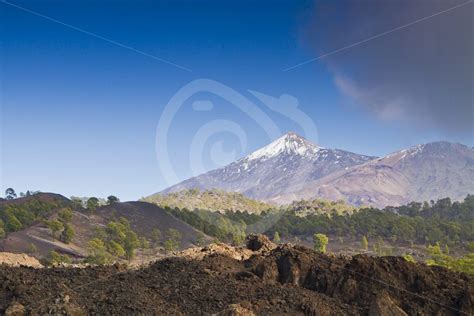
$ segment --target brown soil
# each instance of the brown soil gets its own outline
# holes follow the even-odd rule
[[[18,267],[19,266],[26,266],[36,268],[41,268],[43,267],[37,259],[33,257],[31,257],[25,254],[17,254],[5,252],[0,252],[0,264],[4,264],[6,265]]]
[[[216,252],[209,248],[194,251],[204,253],[199,258],[190,256],[166,258],[141,269],[129,270],[122,266],[90,267],[82,269],[62,268],[35,269],[23,267],[0,266],[0,314],[18,311],[34,314],[104,314],[241,315],[452,315],[469,315],[474,312],[473,279],[467,275],[453,272],[445,269],[410,263],[396,257],[375,258],[362,255],[350,258],[326,256],[303,247],[283,245],[270,250],[256,251],[251,258],[239,260],[236,256],[241,250],[220,248]]]

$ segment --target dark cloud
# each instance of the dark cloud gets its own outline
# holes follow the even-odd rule
[[[325,62],[334,74],[335,83],[344,94],[354,99],[359,104],[382,119],[399,120],[412,123],[422,127],[433,127],[441,131],[456,134],[472,133],[474,128],[473,69],[474,3],[463,5],[467,0],[368,0],[334,1],[316,1],[310,24],[306,31],[317,57],[371,37],[419,20],[424,20],[352,47],[318,60]],[[426,18],[444,10],[450,11]],[[456,9],[448,10],[458,5],[462,5]]]

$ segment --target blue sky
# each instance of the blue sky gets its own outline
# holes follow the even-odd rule
[[[0,3],[1,45],[1,190],[11,186],[18,191],[33,190],[57,192],[69,196],[104,196],[115,194],[123,200],[133,200],[161,190],[169,185],[160,169],[161,158],[156,145],[158,122],[170,99],[184,86],[198,79],[209,79],[233,89],[256,104],[281,132],[294,131],[304,134],[303,125],[271,110],[255,98],[249,90],[275,97],[285,94],[293,96],[298,100],[300,109],[313,121],[319,133],[306,136],[323,146],[373,155],[381,155],[416,144],[439,140],[455,141],[473,146],[472,130],[455,130],[429,125],[412,124],[402,119],[381,118],[361,103],[371,104],[372,100],[351,97],[341,89],[336,80],[340,74],[357,77],[367,60],[357,56],[349,62],[338,64],[336,53],[331,61],[322,59],[288,71],[283,69],[318,56],[321,50],[330,51],[351,43],[356,37],[318,48],[311,40],[315,21],[318,17],[317,7],[310,1],[121,1],[15,1],[11,3],[139,51],[135,51],[4,3]],[[202,90],[188,99],[173,118],[167,133],[169,159],[178,178],[183,180],[193,174],[193,166],[202,162],[204,169],[211,169],[251,152],[271,141],[262,122],[258,122],[223,97]],[[197,154],[190,154],[194,137],[203,126],[216,120],[232,121],[238,130],[245,132],[246,144],[244,148],[235,134],[225,130],[226,124],[213,128],[215,133],[206,138],[204,148]],[[196,111],[192,105],[195,100],[213,101],[212,111]],[[369,29],[364,38],[408,21],[383,26],[378,30]],[[191,70],[187,71],[156,59],[166,60]],[[344,26],[344,22],[334,19],[328,25]],[[425,8],[420,17],[438,8]],[[374,40],[369,45],[384,45],[383,41]],[[367,48],[361,46],[355,49],[359,54]],[[350,57],[351,51],[347,50],[343,54]]]

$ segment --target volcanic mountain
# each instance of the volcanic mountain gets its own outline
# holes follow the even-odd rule
[[[317,146],[306,139],[294,133],[288,133],[268,145],[229,165],[184,181],[160,193],[164,194],[194,188],[204,190],[218,188],[227,191],[238,192],[255,199],[270,200],[287,193],[305,189],[307,183],[314,181],[332,173],[365,163],[376,157],[361,155],[337,149],[329,149]]]
[[[175,185],[160,193],[165,194],[193,188],[208,190],[214,188],[241,193],[248,197],[278,204],[286,204],[297,200],[319,198],[334,200],[342,199],[354,205],[371,205],[382,207],[389,205],[398,205],[415,201],[426,201],[449,197],[458,201],[474,191],[474,149],[465,145],[446,142],[434,142],[398,151],[380,158],[351,153],[343,150],[323,148],[294,133],[288,133],[266,146],[237,161],[219,169],[213,170]]]
[[[408,203],[412,201],[428,201],[446,197],[450,197],[454,200],[461,200],[468,194],[472,194],[474,190],[474,149],[464,145],[446,142],[434,142],[391,153],[384,157],[373,160],[364,164],[352,167],[347,170],[335,172],[317,180],[305,183],[305,187],[275,198],[275,202],[284,203],[297,199],[311,198],[315,196],[328,199],[343,199],[354,205],[373,205],[381,207],[389,205],[398,205]]]

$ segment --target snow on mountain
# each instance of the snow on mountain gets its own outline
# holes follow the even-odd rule
[[[276,140],[270,144],[254,152],[245,158],[248,160],[265,159],[277,156],[283,153],[288,154],[292,154],[310,158],[315,156],[316,154],[321,148],[294,133],[291,132],[285,135],[284,135]]]
[[[389,205],[396,205],[408,203],[412,201],[427,201],[447,197],[457,200],[463,199],[467,194],[472,194],[474,190],[474,149],[464,145],[445,142],[434,142],[398,151],[364,164],[351,167],[347,170],[336,172],[307,183],[303,189],[297,189],[274,198],[274,202],[283,203],[297,199],[307,199],[315,196],[332,200],[343,199],[355,205],[373,205],[381,207]]]
[[[295,200],[321,198],[332,200],[342,199],[354,205],[374,205],[379,207],[402,204],[414,201],[434,200],[445,197],[456,199],[462,199],[468,194],[474,193],[474,149],[467,146],[445,142],[436,142],[417,146],[395,152],[380,158],[361,155],[341,150],[319,147],[306,139],[293,133],[288,133],[268,145],[233,163],[182,182],[165,190],[161,194],[195,188],[203,190],[215,188],[240,193],[252,198],[280,204],[290,203]]]
[[[204,189],[216,188],[228,191],[240,192],[251,198],[266,200],[285,193],[289,190],[302,189],[306,182],[313,181],[333,172],[366,162],[375,157],[360,155],[337,149],[329,149],[317,146],[308,140],[294,133],[288,133],[266,146],[227,166],[184,181],[162,192],[167,193],[193,188]]]

